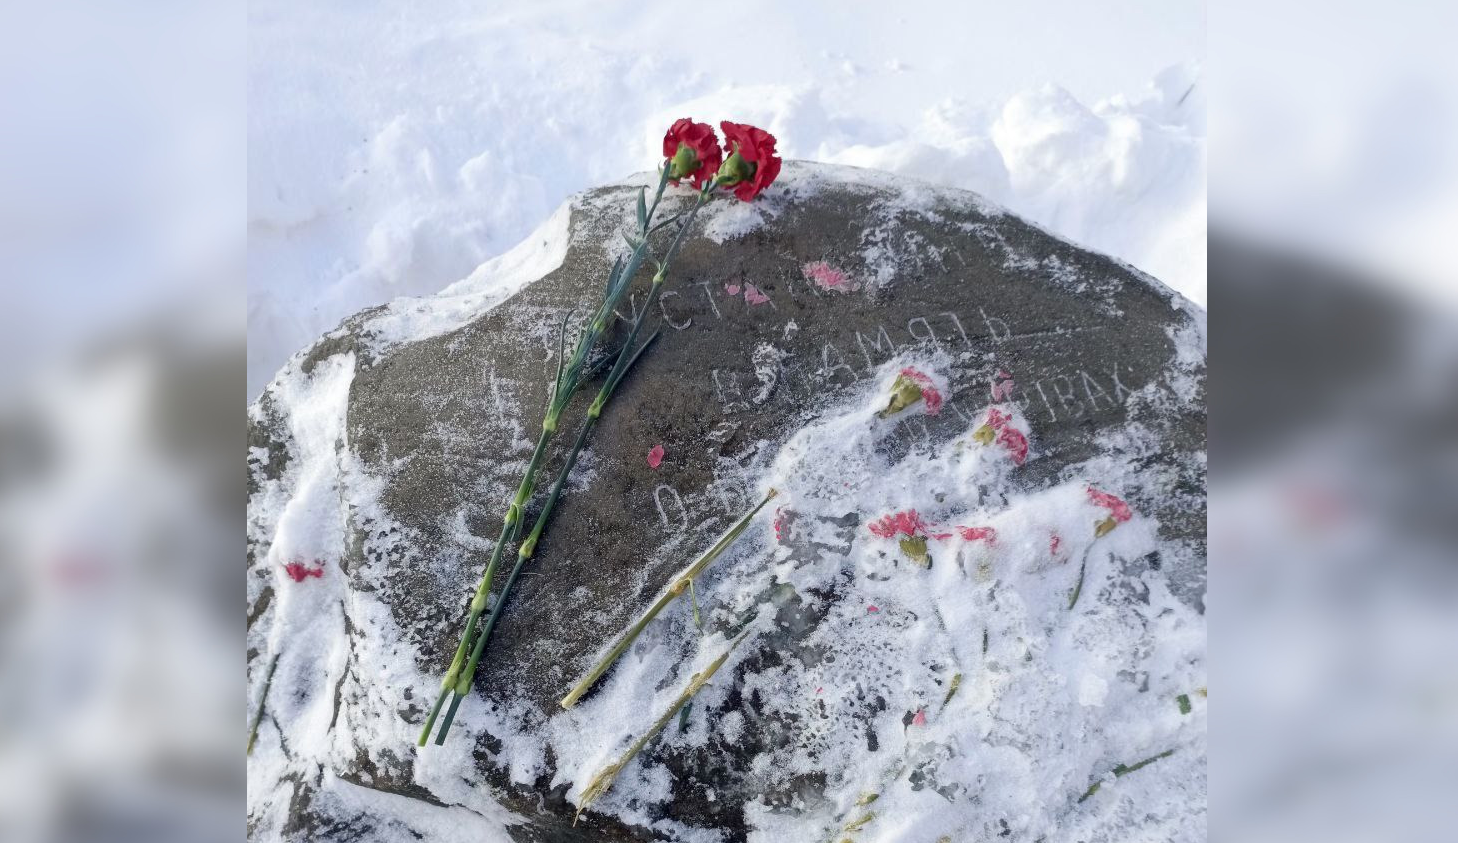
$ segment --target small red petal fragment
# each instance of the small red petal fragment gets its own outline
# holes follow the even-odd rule
[[[970,541],[985,540],[990,544],[994,544],[996,540],[996,532],[994,528],[988,527],[960,527],[956,528],[964,540]]]
[[[1050,540],[1049,544],[1050,550],[1050,554],[1056,557],[1059,553],[1062,542],[1061,536],[1056,532],[1050,534]]]
[[[308,567],[301,561],[296,559],[284,565],[285,573],[296,582],[303,582],[307,577],[322,578],[324,570],[322,563],[312,567]]]
[[[818,695],[821,694],[823,690],[823,687],[817,687],[816,691],[814,692]]]
[[[867,606],[867,613],[880,613],[880,608],[873,604]]]
[[[738,296],[741,290],[740,284],[726,284],[725,289],[726,293],[731,296]]]
[[[912,725],[917,726],[922,726],[926,725],[927,720],[924,708],[919,708],[912,720]]]
[[[994,377],[991,387],[991,396],[994,401],[1001,401],[1010,398],[1014,386],[1014,382],[1011,375],[1003,370],[998,370]]]
[[[648,453],[647,458],[647,462],[650,468],[657,469],[663,460],[665,455],[665,451],[662,445],[655,445]]]
[[[783,506],[776,509],[775,516],[773,520],[773,528],[775,537],[777,543],[783,543],[785,538],[787,526],[787,520]]]
[[[769,297],[763,294],[758,288],[751,284],[745,284],[744,289],[744,297],[747,302],[752,305],[757,305],[769,302]]]
[[[1129,521],[1132,517],[1132,512],[1128,505],[1121,499],[1109,493],[1101,491],[1090,486],[1087,491],[1090,499],[1094,504],[1108,509],[1115,522],[1121,523]]]

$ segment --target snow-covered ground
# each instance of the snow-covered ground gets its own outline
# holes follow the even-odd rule
[[[1206,221],[1203,4],[1196,2],[1001,4],[921,0],[810,4],[747,0],[716,18],[680,6],[552,0],[487,12],[478,4],[253,3],[250,7],[249,126],[248,394],[254,397],[290,354],[362,307],[439,290],[520,241],[574,192],[653,167],[664,128],[676,116],[757,123],[775,133],[786,156],[877,168],[973,190],[1077,242],[1122,258],[1204,304]]]

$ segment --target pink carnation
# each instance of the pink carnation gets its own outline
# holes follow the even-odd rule
[[[1108,509],[1112,518],[1117,523],[1128,522],[1132,517],[1132,512],[1128,505],[1121,499],[1111,494],[1089,487],[1087,491],[1090,499],[1094,504]]]
[[[921,391],[928,415],[938,415],[943,404],[943,397],[930,377],[924,373],[912,367],[907,367],[900,370],[900,375],[917,384]]]
[[[908,536],[927,535],[927,526],[915,510],[908,510],[884,516],[867,526],[873,534],[883,538],[891,538],[899,533],[903,533]]]
[[[1028,456],[1029,446],[1026,437],[1021,431],[1011,425],[1012,418],[1011,414],[1002,411],[996,407],[990,407],[988,412],[985,424],[996,432],[996,440],[1008,452],[1015,464],[1022,465]]]
[[[933,539],[942,540],[952,537],[953,533],[942,531],[934,525],[927,524],[915,510],[907,510],[887,515],[869,524],[868,528],[873,534],[883,538],[891,538],[899,534],[910,536],[920,536]]]

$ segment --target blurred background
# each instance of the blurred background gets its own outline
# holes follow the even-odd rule
[[[291,354],[358,308],[439,289],[517,242],[570,193],[653,165],[655,130],[681,111],[703,121],[737,115],[777,132],[788,155],[879,168],[978,191],[1076,241],[1132,262],[1213,311],[1210,421],[1211,839],[1221,840],[1451,840],[1458,779],[1458,229],[1458,71],[1451,56],[1452,4],[1252,3],[1117,2],[738,4],[730,25],[664,6],[559,1],[484,9],[461,3],[0,3],[0,733],[0,840],[234,840],[244,836],[243,753],[250,703],[242,668],[243,409]]]

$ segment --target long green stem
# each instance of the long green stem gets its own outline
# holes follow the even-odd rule
[[[246,755],[250,755],[254,747],[263,714],[268,693],[279,659],[280,653],[275,653],[271,659],[266,673],[252,721],[248,738]]]
[[[692,582],[701,573],[740,536],[757,513],[778,493],[772,488],[762,501],[745,515],[694,562],[672,581],[668,588],[658,599],[633,625],[623,632],[605,655],[571,690],[560,702],[563,708],[572,708],[580,699],[632,644],[643,630],[665,607],[679,596]]]
[[[471,682],[485,648],[507,602],[507,598],[520,572],[532,556],[551,514],[590,432],[598,419],[598,415],[589,415],[584,421],[528,537],[521,545],[516,563],[513,567],[481,634],[476,639],[470,660],[462,673],[436,740],[437,745],[444,743],[459,706],[469,692]],[[636,362],[657,337],[656,333],[636,351],[626,346],[620,352],[619,361],[627,360],[623,373]],[[622,377],[604,384],[599,393],[599,399],[605,401]]]
[[[495,571],[506,544],[521,521],[524,507],[534,491],[536,475],[563,410],[583,381],[582,376],[589,354],[606,328],[607,319],[621,300],[647,253],[647,242],[652,220],[668,182],[668,170],[665,166],[658,182],[650,210],[640,216],[637,242],[627,263],[611,276],[603,301],[576,343],[570,363],[564,366],[560,360],[557,376],[538,440],[531,459],[503,520],[503,525],[491,557],[469,605],[467,622],[435,702],[419,736],[418,745],[425,746],[447,694],[454,691],[459,695],[468,692],[473,671],[462,674],[467,653],[472,650],[477,624],[487,604]],[[459,703],[458,698],[451,706],[452,714]]]
[[[579,441],[583,441],[611,395],[641,351],[632,352],[638,335],[664,283],[667,271],[700,209],[707,203],[718,182],[710,180],[700,191],[694,205],[681,223],[654,275],[649,293],[635,317],[621,352],[589,410]],[[532,535],[521,546],[528,554],[519,558],[481,635],[475,639],[470,659],[456,678],[452,698],[436,740],[436,744],[442,744],[467,693],[495,622],[520,569],[530,557],[555,500],[555,494],[540,514]],[[639,223],[640,237],[616,290],[610,285],[609,294],[585,334],[594,340],[605,328],[606,320],[642,260],[653,215],[658,206],[666,179],[666,168],[650,211],[640,207]],[[575,377],[585,360],[584,343],[579,341],[578,351],[567,369],[574,375],[568,387],[574,391],[578,383]],[[547,418],[553,428],[566,402],[562,397],[561,379]],[[559,480],[564,480],[577,456],[575,448]],[[427,726],[433,726],[433,719],[444,699],[444,686]]]
[[[1122,777],[1169,756],[1176,752],[1173,748],[1130,765],[1120,764],[1111,771],[1115,777]],[[1081,803],[1087,800],[1100,790],[1102,782],[1096,780],[1077,801]]]

